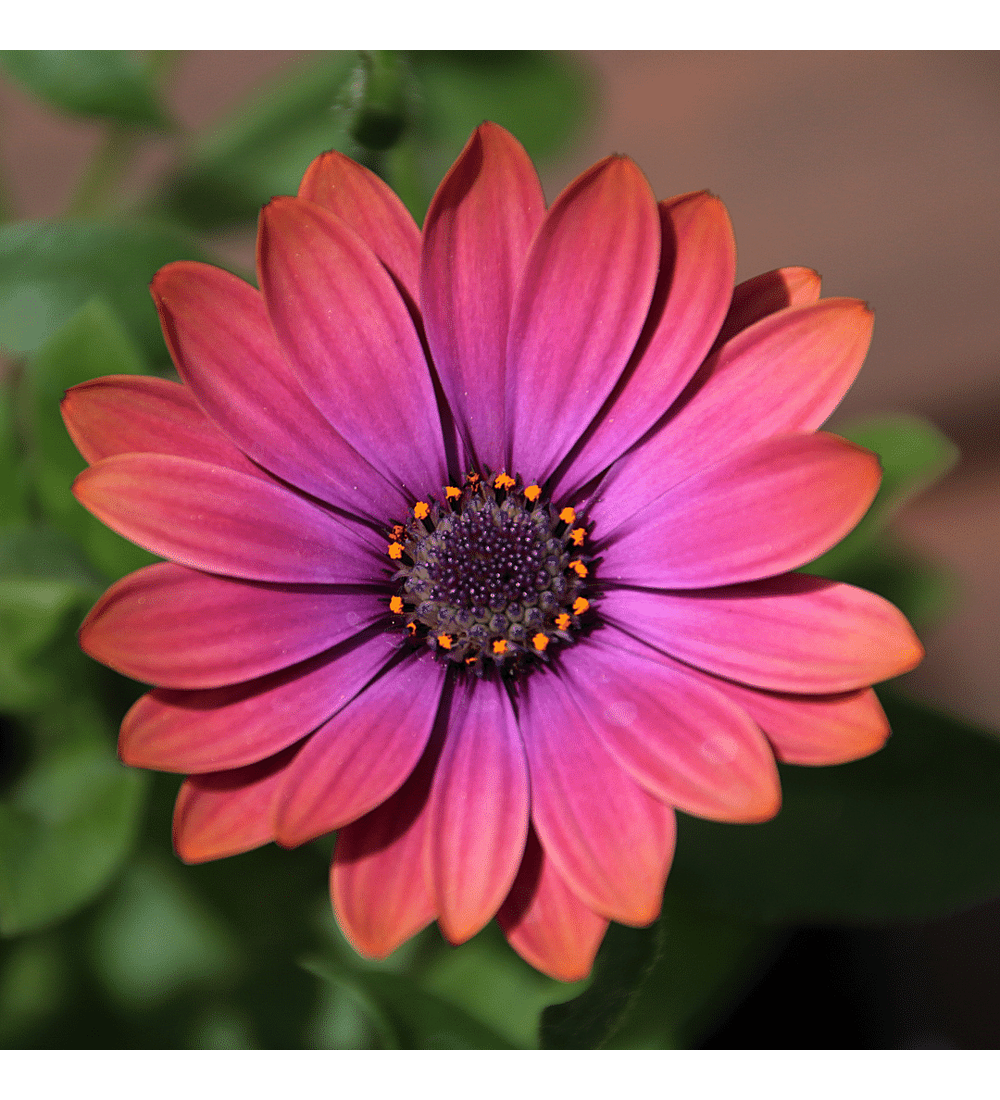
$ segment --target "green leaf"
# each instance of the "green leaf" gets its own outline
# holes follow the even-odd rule
[[[166,130],[171,126],[157,99],[148,68],[143,59],[131,52],[110,50],[82,50],[20,51],[0,50],[0,60],[9,74],[31,92],[53,107],[70,113],[87,117],[109,119],[123,123]]]
[[[0,226],[0,347],[16,354],[35,352],[90,299],[101,294],[114,309],[148,361],[161,366],[168,363],[156,312],[148,293],[148,283],[157,269],[169,262],[182,259],[208,260],[208,256],[187,233],[173,226],[135,219],[96,219],[55,222],[29,221]]]
[[[251,102],[242,104],[230,117],[195,140],[186,165],[168,184],[161,202],[166,213],[202,231],[243,224],[252,225],[261,206],[277,194],[295,194],[305,169],[318,154],[332,148],[346,150],[353,144],[348,132],[355,114],[347,109],[357,56],[356,52],[320,53],[303,64],[285,70]]]
[[[18,376],[12,372],[0,387],[0,526],[27,523],[30,517],[29,497],[27,473],[23,461],[23,444],[17,415],[15,397],[18,390]]]
[[[70,490],[73,480],[86,464],[69,437],[60,414],[60,402],[67,388],[100,375],[147,373],[146,365],[134,343],[112,310],[100,299],[90,301],[47,341],[26,367],[25,376],[29,457],[33,484],[44,517],[79,543],[98,573],[111,581],[158,559],[119,536],[91,516],[74,498]]]
[[[781,768],[785,805],[773,822],[751,826],[717,824],[681,816],[677,852],[670,883],[715,909],[766,922],[807,923],[928,919],[974,904],[1000,892],[1000,739],[915,702],[887,693],[882,700],[894,732],[885,749],[866,759],[834,768]]]
[[[581,995],[565,1003],[550,1005],[542,1014],[540,1030],[540,1046],[549,1049],[594,1049],[608,1045],[609,1040],[625,1021],[637,996],[637,989],[652,971],[658,952],[659,924],[644,928],[633,928],[611,923],[596,958],[591,983]]]
[[[626,1012],[605,1046],[617,1049],[688,1048],[698,1043],[726,1009],[735,1003],[771,953],[776,933],[744,920],[711,913],[691,904],[668,886],[658,927],[657,950],[654,962],[637,988]]]
[[[164,1001],[192,985],[212,988],[232,982],[244,964],[237,943],[227,925],[192,891],[175,864],[144,856],[130,866],[98,913],[94,926],[91,947],[95,970],[110,999],[128,1010],[141,1011]]]
[[[48,743],[0,805],[0,934],[11,936],[33,931],[62,920],[93,899],[109,882],[134,846],[139,824],[146,775],[122,767],[111,750],[113,731],[87,696],[51,709],[45,716],[49,726],[38,740]]]
[[[546,1006],[564,1000],[576,990],[584,989],[586,982],[568,984],[546,977],[521,959],[509,945],[495,922],[491,922],[476,936],[458,949],[448,948],[437,953],[430,964],[420,972],[421,987],[447,1000],[502,1036],[513,1046],[520,1048],[533,1047],[537,1041],[539,1015]]]
[[[509,1049],[512,1045],[502,1036],[447,1000],[423,989],[409,976],[374,969],[366,970],[324,957],[312,957],[301,962],[305,969],[356,998],[372,1017],[384,1046],[408,1049]]]

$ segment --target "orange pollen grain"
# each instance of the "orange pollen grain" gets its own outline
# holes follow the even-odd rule
[[[445,489],[446,497],[449,499],[455,499],[461,496],[461,489],[453,486],[446,486]]]
[[[493,653],[499,655],[506,652],[508,643],[503,639],[493,641]]]
[[[405,528],[402,524],[397,524],[392,527],[391,532],[393,538],[398,540],[404,534]]]
[[[393,596],[390,600],[389,604],[391,612],[395,614],[401,614],[403,610],[403,599],[399,596]]]
[[[588,574],[588,570],[586,566],[583,562],[578,559],[570,562],[569,567],[581,578],[585,578]]]
[[[394,560],[399,560],[402,556],[404,547],[398,542],[395,541],[389,544],[388,551],[389,557]]]
[[[452,638],[448,633],[437,635],[438,644],[444,649],[448,650],[452,647]]]
[[[574,509],[567,506],[559,513],[559,519],[563,522],[567,524],[573,523],[576,517],[576,513]]]
[[[550,640],[544,633],[538,633],[533,637],[532,642],[536,650],[540,651],[540,652],[545,650],[549,644]]]
[[[569,614],[564,612],[555,618],[555,624],[559,630],[565,631],[569,629],[571,620]]]
[[[423,520],[429,515],[430,511],[429,505],[425,502],[419,500],[413,508],[415,518],[419,520]]]
[[[496,478],[494,482],[494,487],[498,489],[511,489],[515,484],[515,480],[505,473],[501,473]]]
[[[575,546],[581,546],[584,542],[586,533],[584,528],[580,527],[571,530],[570,537]]]
[[[537,484],[533,484],[524,489],[524,495],[529,501],[533,503],[538,500],[541,494],[541,488]]]
[[[590,605],[588,601],[583,597],[579,597],[573,602],[572,609],[575,615],[580,615],[589,609]]]
[[[411,635],[415,635],[417,632],[417,627],[415,623],[412,622],[407,625],[407,629]]]

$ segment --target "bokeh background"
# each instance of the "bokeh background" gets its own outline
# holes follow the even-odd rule
[[[539,167],[549,199],[580,170],[611,151],[630,154],[643,168],[658,198],[707,187],[726,201],[736,230],[740,279],[787,263],[813,266],[824,276],[824,294],[864,297],[876,311],[875,340],[867,364],[837,418],[901,410],[926,416],[958,445],[963,458],[944,479],[905,505],[895,520],[894,537],[942,569],[948,579],[948,612],[922,631],[928,658],[905,682],[912,694],[994,730],[1000,730],[1000,151],[1000,55],[992,52],[737,52],[591,51],[574,55],[589,79],[584,119],[572,141]],[[860,930],[804,929],[793,936],[742,1005],[707,1042],[727,1046],[1000,1046],[1000,905],[990,904],[933,923]],[[0,156],[10,204],[25,218],[62,215],[104,131],[100,123],[72,120],[42,106],[11,81],[0,77]],[[309,58],[296,51],[195,51],[176,60],[165,101],[183,128],[195,130],[217,120],[249,93]],[[123,192],[123,202],[166,174],[176,155],[176,135],[144,138]],[[212,234],[213,245],[236,266],[252,266],[253,225]]]

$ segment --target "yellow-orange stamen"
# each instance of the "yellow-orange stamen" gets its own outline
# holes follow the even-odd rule
[[[474,471],[470,471],[467,475],[467,483],[474,487],[480,482],[480,476],[478,472]]]
[[[398,542],[395,541],[389,544],[388,551],[389,557],[394,560],[399,560],[402,556],[404,547]]]
[[[397,524],[392,527],[391,532],[392,538],[398,540],[403,536],[405,529],[404,525]]]
[[[569,562],[569,567],[581,578],[585,578],[588,574],[588,569],[581,560],[577,559]]]
[[[453,486],[445,486],[445,492],[448,500],[455,499],[461,496],[461,489]]]
[[[566,524],[571,524],[575,521],[576,513],[574,509],[567,506],[559,514],[559,519]]]
[[[500,655],[505,653],[508,645],[507,641],[503,639],[499,639],[494,641],[492,646],[494,654]]]
[[[564,631],[569,629],[571,621],[569,614],[564,612],[557,616],[555,620],[555,624],[559,630]]]
[[[546,634],[540,632],[533,637],[532,642],[536,650],[540,652],[544,651],[549,644],[550,640]]]
[[[589,601],[582,597],[579,597],[573,602],[572,609],[575,615],[581,615],[588,610],[590,606]]]
[[[515,480],[505,473],[501,473],[495,478],[494,487],[498,489],[510,489],[516,484]]]
[[[395,614],[401,614],[403,610],[403,599],[399,596],[393,596],[390,600],[389,604],[391,612]]]
[[[586,532],[584,528],[579,527],[571,529],[570,538],[574,545],[581,546],[585,539]]]
[[[423,520],[429,515],[430,511],[429,505],[425,502],[419,500],[415,505],[413,510],[415,518],[419,520]]]
[[[407,624],[407,629],[412,636],[416,635],[417,631],[417,627],[415,623],[411,622],[412,623]]]
[[[533,484],[524,489],[524,495],[529,501],[533,503],[537,501],[541,494],[541,488],[537,484]]]
[[[451,648],[453,640],[450,634],[445,633],[437,636],[437,642],[443,649],[448,650]]]

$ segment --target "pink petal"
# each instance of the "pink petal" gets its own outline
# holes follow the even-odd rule
[[[602,618],[676,658],[725,678],[771,690],[800,693],[836,693],[864,687],[908,671],[921,661],[923,649],[903,615],[887,600],[859,588],[801,574],[788,574],[742,585],[691,592],[655,592],[647,590],[608,590],[601,605]]]
[[[193,568],[246,579],[284,583],[367,583],[386,580],[387,571],[380,567],[381,547],[373,534],[359,526],[346,523],[290,491],[272,483],[224,467],[169,455],[133,454],[105,458],[79,474],[72,490],[82,505],[114,531],[156,553]]]
[[[182,784],[175,804],[173,833],[174,849],[185,863],[199,863],[249,851],[273,840],[270,809],[285,771],[296,752],[296,746],[292,746],[282,752],[263,761],[238,769],[191,777]]]
[[[318,156],[309,166],[298,189],[298,197],[320,205],[348,224],[367,244],[414,303],[418,302],[419,268],[421,241],[419,229],[406,207],[387,184],[371,171],[336,150]]]
[[[566,982],[580,981],[589,974],[609,922],[592,911],[567,887],[531,830],[520,870],[509,894],[497,914],[497,919],[512,946],[529,964],[551,977]]]
[[[513,307],[508,350],[507,413],[513,444],[510,467],[540,485],[552,473],[598,411],[628,362],[649,310],[660,253],[660,225],[655,201],[644,177],[629,159],[611,156],[584,173],[557,198],[535,237]]]
[[[654,921],[660,910],[664,886],[673,854],[676,830],[673,810],[648,794],[631,778],[581,714],[576,699],[558,675],[534,675],[519,693],[519,721],[531,773],[531,818],[546,853],[570,888],[586,905],[601,916],[627,924],[644,925]]]
[[[338,833],[330,879],[331,894],[335,915],[348,941],[364,956],[383,959],[432,920],[437,914],[425,883],[423,853],[427,823],[427,803],[442,739],[435,734],[423,757],[402,787],[382,804]]]
[[[619,532],[607,540],[601,527],[598,549],[605,549],[600,578],[645,587],[696,588],[733,584],[781,573],[807,563],[841,540],[865,514],[877,491],[882,471],[875,455],[839,437],[823,433],[774,437],[728,457],[672,488],[634,516]]]
[[[378,590],[345,591],[319,586],[275,586],[236,581],[199,573],[168,563],[158,563],[133,573],[112,585],[89,613],[80,630],[80,645],[91,657],[135,679],[174,688],[213,688],[257,677],[294,664],[349,637],[386,615],[388,601]]]
[[[266,476],[208,419],[186,389],[180,384],[156,377],[133,375],[105,376],[79,384],[67,391],[60,408],[68,432],[84,459],[91,464],[110,456],[133,452],[172,454],[228,467],[262,478]]]
[[[728,312],[712,348],[713,352],[739,332],[767,316],[790,306],[811,304],[819,300],[821,285],[820,276],[814,270],[802,267],[786,267],[762,274],[738,284],[734,289]]]
[[[573,451],[567,474],[558,481],[559,492],[569,496],[632,446],[665,412],[701,364],[723,320],[731,294],[735,267],[735,242],[726,209],[718,199],[703,191],[658,204],[662,230],[660,272],[646,323],[629,364],[579,448]]]
[[[889,725],[875,692],[871,688],[842,694],[802,695],[770,693],[706,676],[705,679],[744,709],[763,730],[780,761],[791,764],[816,766],[841,764],[872,754],[883,746],[890,733]]]
[[[438,912],[440,929],[448,940],[457,944],[470,938],[492,918],[509,891],[521,861],[528,827],[529,794],[528,769],[511,704],[503,685],[495,680],[472,681],[467,677],[457,681],[448,722],[447,737],[432,788],[425,851],[428,884]]]
[[[859,370],[871,338],[872,316],[862,303],[852,299],[826,299],[811,305],[791,307],[766,317],[736,335],[705,363],[661,430],[611,468],[601,487],[600,499],[590,507],[591,519],[609,532],[653,498],[711,462],[777,434],[812,431],[821,425],[840,401]]]
[[[444,390],[475,466],[501,470],[506,466],[504,409],[506,347],[512,302],[532,238],[545,213],[544,197],[535,171],[521,144],[503,128],[487,121],[477,129],[433,197],[425,223],[420,305],[430,347]]]
[[[272,325],[308,394],[341,435],[368,461],[396,484],[402,484],[417,498],[445,484],[444,442],[430,374],[413,321],[390,275],[364,241],[347,225],[321,207],[300,199],[276,198],[262,211],[258,237],[260,283]]]
[[[141,697],[124,717],[119,740],[119,755],[127,765],[163,771],[196,773],[238,768],[272,755],[316,729],[362,690],[399,651],[398,639],[380,630],[368,636],[355,638],[314,657],[270,675],[227,687],[194,691],[157,689]]]
[[[181,377],[206,413],[244,453],[280,478],[347,511],[377,518],[380,522],[407,509],[406,497],[365,462],[335,431],[305,393],[275,339],[260,295],[253,287],[225,271],[199,263],[181,262],[168,265],[155,275],[151,288],[167,343]]]
[[[275,833],[279,843],[290,848],[354,821],[385,800],[402,785],[421,757],[437,713],[446,667],[427,649],[391,666],[313,734],[290,769],[275,807]]]
[[[742,709],[728,700],[725,695],[612,627],[592,634],[585,643],[563,651],[560,661],[568,690],[573,692],[581,714],[633,778],[656,798],[687,813],[716,820],[747,822],[768,820],[780,806],[780,790],[774,759],[762,733]]]

